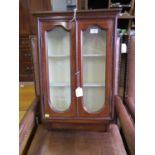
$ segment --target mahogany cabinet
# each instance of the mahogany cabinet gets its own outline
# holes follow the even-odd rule
[[[114,95],[118,95],[118,79],[119,53],[116,49],[116,37],[117,15],[120,10],[112,9],[106,10],[82,11],[72,12],[74,11],[60,12],[37,12],[32,14],[37,17],[38,27],[38,55],[39,81],[41,93],[41,114],[42,122],[46,124],[53,124],[57,128],[60,124],[65,126],[65,122],[69,129],[70,124],[92,124],[97,123],[102,128],[104,123],[107,124],[115,119],[114,107]]]

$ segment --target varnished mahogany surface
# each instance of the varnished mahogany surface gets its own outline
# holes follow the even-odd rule
[[[128,110],[132,117],[133,121],[135,121],[135,35],[130,35],[132,36],[129,36],[128,42],[128,46],[127,63],[127,67],[126,80],[125,91],[124,100]]]
[[[123,102],[119,96],[115,96],[115,100],[116,110],[120,124],[125,138],[126,143],[127,141],[127,146],[129,149],[131,155],[135,155],[135,130],[134,123],[131,117],[127,111],[125,106],[124,106]]]
[[[131,97],[133,99],[133,103],[135,103],[135,36],[133,35],[134,36],[130,36],[129,39],[128,55],[127,66],[127,79],[126,84],[125,97]]]
[[[32,56],[31,49],[29,41],[29,36],[27,35],[20,35],[19,38],[19,80],[22,81],[33,81],[33,67]]]
[[[123,145],[122,140],[119,133],[118,128],[116,125],[111,125],[108,132],[98,132],[78,131],[73,131],[69,130],[63,131],[49,131],[44,129],[41,125],[38,129],[30,148],[28,152],[28,155],[126,155],[126,152]]]
[[[38,53],[37,49],[38,51],[37,46],[37,36],[35,35],[31,35],[30,38],[32,53],[33,59],[34,73],[34,78],[35,86],[34,84],[35,88],[35,92],[36,96],[40,96],[40,89],[39,80],[39,76],[38,61]]]

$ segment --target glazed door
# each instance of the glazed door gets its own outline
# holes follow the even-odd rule
[[[111,37],[113,30],[113,25],[112,21],[108,20],[99,21],[95,20],[97,21],[80,21],[78,25],[78,30],[79,46],[78,53],[79,51],[78,57],[79,63],[78,61],[79,79],[79,87],[81,87],[83,91],[83,96],[79,97],[78,98],[78,106],[79,116],[84,117],[106,117],[110,116],[111,110],[111,99],[112,77],[112,43],[113,41]]]
[[[75,73],[75,40],[74,23],[70,22],[43,22],[42,25],[43,30],[42,31],[42,68],[43,66],[42,72],[43,82],[44,104],[44,116],[45,118],[58,117],[68,117],[75,116],[76,114],[76,100],[74,91],[75,89],[75,76],[71,76]]]

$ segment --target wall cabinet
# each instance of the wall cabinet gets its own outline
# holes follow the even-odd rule
[[[72,123],[86,121],[90,123],[92,121],[111,121],[114,117],[114,113],[113,96],[117,94],[117,85],[114,85],[114,81],[117,79],[115,67],[118,67],[119,62],[115,60],[117,55],[115,46],[117,18],[118,10],[110,9],[112,10],[84,11],[77,11],[76,14],[72,11],[68,12],[42,12],[34,13],[38,20],[38,36],[39,54],[38,59],[39,75],[39,79],[41,91],[41,98],[42,120],[45,122],[60,121],[64,122],[67,121]],[[72,20],[74,14],[77,19]]]

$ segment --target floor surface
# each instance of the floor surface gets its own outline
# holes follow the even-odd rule
[[[28,109],[30,106],[32,102],[35,97],[35,94],[34,83],[30,82],[23,82],[25,83],[20,83],[19,88],[19,122],[21,121],[25,113]]]

